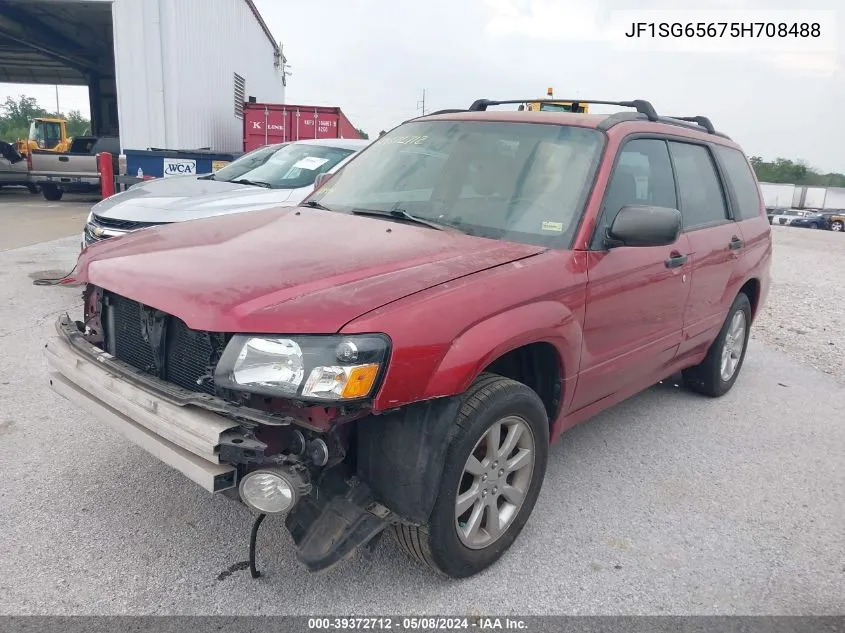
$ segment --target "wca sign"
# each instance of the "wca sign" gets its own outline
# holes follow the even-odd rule
[[[197,171],[196,160],[192,159],[178,159],[164,158],[163,173],[165,178],[174,176],[195,175]]]

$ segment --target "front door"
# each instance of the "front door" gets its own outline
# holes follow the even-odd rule
[[[588,286],[580,373],[570,411],[574,411],[636,384],[646,388],[649,380],[670,365],[676,354],[682,335],[684,308],[690,288],[689,259],[690,244],[683,233],[675,244],[661,247],[622,247],[604,250],[600,239],[622,207],[636,204],[677,208],[674,179],[666,141],[656,139],[634,139],[624,143],[605,194],[598,226],[598,238],[588,256]]]

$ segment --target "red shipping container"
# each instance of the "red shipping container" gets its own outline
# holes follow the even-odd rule
[[[244,103],[244,151],[248,152],[264,145],[301,140],[320,138],[348,138],[357,139],[361,137],[357,130],[338,107],[297,105],[293,104],[272,104]]]

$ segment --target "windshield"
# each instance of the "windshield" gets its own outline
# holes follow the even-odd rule
[[[337,211],[365,210],[387,212],[402,210],[416,217],[452,226],[471,235],[554,246],[566,246],[575,232],[600,154],[602,135],[595,130],[578,127],[525,123],[431,121],[408,123],[382,137],[340,171],[309,199]]]
[[[29,140],[36,141],[40,149],[52,149],[61,141],[61,128],[59,123],[55,122],[32,121],[29,133]]]
[[[265,183],[273,188],[293,189],[312,185],[319,174],[329,171],[355,150],[310,144],[290,143],[281,146],[277,145],[260,148],[243,156],[215,173],[214,180],[230,182],[244,180],[259,183]]]

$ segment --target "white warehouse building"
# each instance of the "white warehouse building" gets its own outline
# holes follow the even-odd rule
[[[281,50],[252,0],[4,0],[0,9],[0,82],[88,85],[93,135],[119,137],[123,150],[157,148],[170,150],[207,148],[221,152],[243,151],[243,102],[252,97],[260,102],[283,103],[285,96],[285,60]]]

